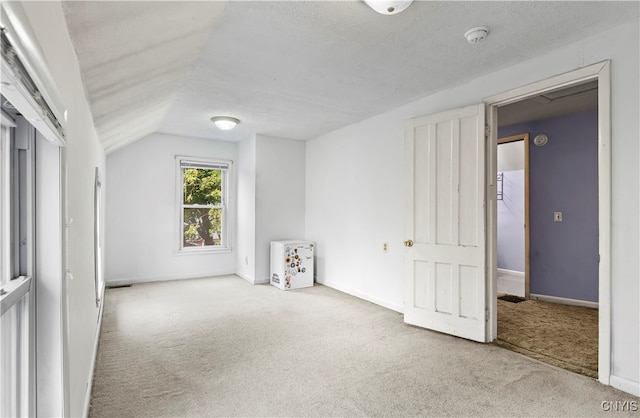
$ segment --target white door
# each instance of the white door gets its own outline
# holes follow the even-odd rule
[[[485,128],[484,105],[476,105],[434,115],[415,118],[409,122],[406,139],[406,206],[405,301],[404,317],[406,323],[482,342],[486,341],[485,256]]]

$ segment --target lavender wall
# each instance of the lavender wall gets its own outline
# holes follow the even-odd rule
[[[597,110],[550,119],[500,128],[499,137],[525,132],[530,134],[530,246],[531,264],[530,293],[598,302],[598,219]],[[543,147],[533,146],[533,138],[542,132],[548,136],[549,142]],[[563,223],[554,223],[554,211],[563,211]]]

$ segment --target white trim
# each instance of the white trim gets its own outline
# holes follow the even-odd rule
[[[404,313],[404,306],[393,303],[352,289],[331,281],[317,282],[320,284],[329,287],[335,290],[339,291],[375,304],[400,313]]]
[[[270,280],[269,277],[265,277],[267,278],[256,278],[254,281],[254,283],[255,285],[270,284]]]
[[[202,255],[212,255],[224,253],[228,253],[232,252],[232,247],[227,247],[223,248],[215,246],[197,246],[193,247],[185,247],[180,250],[177,249],[172,252],[176,256]]]
[[[105,281],[106,287],[115,287],[136,284],[154,282],[158,282],[180,280],[193,279],[208,278],[220,276],[235,275],[233,271],[228,273],[213,273],[207,274],[203,273],[191,275],[168,276],[158,277],[139,277],[115,279],[108,279]]]
[[[610,385],[615,388],[633,395],[639,397],[640,397],[640,383],[631,381],[611,374],[610,379]]]
[[[229,160],[209,158],[192,157],[181,155],[176,155],[175,158],[177,164],[176,187],[177,229],[178,235],[176,240],[177,242],[176,254],[199,254],[228,252],[232,250],[229,230],[230,226],[229,218],[230,178],[232,174],[233,161]],[[222,192],[221,204],[215,205],[203,205],[202,208],[218,208],[222,210],[222,222],[220,234],[220,245],[214,245],[203,247],[183,247],[183,226],[184,222],[183,185],[183,167],[183,162],[194,165],[199,163],[205,166],[209,164],[227,168],[219,168],[222,172],[221,184]]]
[[[0,113],[0,118],[1,124],[7,127],[15,127],[17,126],[14,119],[3,109],[2,109]]]
[[[599,320],[598,381],[609,386],[611,366],[611,192],[611,90],[610,61],[607,60],[489,97],[484,100],[489,108],[487,115],[490,133],[487,143],[489,149],[487,154],[488,162],[492,167],[487,173],[488,182],[496,176],[495,163],[497,144],[497,108],[544,92],[577,84],[592,80],[598,80],[598,186],[599,208],[599,253],[600,257],[599,272]],[[488,243],[487,248],[495,252],[496,225],[495,214],[487,213],[489,235],[487,234]],[[487,304],[490,308],[490,340],[495,339],[497,331],[497,308],[494,302]],[[489,279],[487,285],[490,294],[495,294],[497,279],[495,272],[490,270],[487,275]],[[495,191],[493,187],[487,187],[487,207],[494,212],[493,199],[491,193]],[[488,253],[488,264],[495,254]]]
[[[524,272],[502,269],[497,269],[497,293],[507,293],[522,297],[525,297],[525,276]]]
[[[524,272],[517,271],[506,269],[497,268],[497,270],[498,274],[502,274],[510,276],[520,277],[524,278],[525,275]]]
[[[599,309],[599,303],[597,302],[580,300],[576,299],[566,298],[554,296],[530,293],[529,299],[534,300],[545,302],[576,306],[580,306],[585,307]]]
[[[251,284],[255,284],[254,281],[254,279],[250,277],[249,276],[239,272],[236,272],[235,274],[244,280],[250,283]]]
[[[22,300],[25,295],[31,290],[31,286],[32,280],[31,276],[22,276],[12,280],[1,287],[6,292],[0,298],[1,316],[10,309],[17,303]]]
[[[90,405],[92,389],[92,386],[94,378],[95,367],[97,360],[97,355],[99,342],[101,331],[103,312],[104,303],[100,303],[98,315],[98,322],[94,344],[92,360],[87,381],[85,397],[83,411],[83,416],[88,417]],[[104,295],[104,284],[103,284],[101,293]]]
[[[238,272],[235,273],[235,274],[246,281],[252,284],[256,285],[269,284],[270,282],[269,278],[262,278],[258,279],[256,278],[252,278],[242,273]]]
[[[598,87],[598,190],[599,204],[598,208],[599,218],[599,254],[600,258],[599,269],[599,355],[598,359],[599,381],[604,384],[610,384],[611,366],[611,329],[612,325],[611,304],[611,186],[611,83],[610,61],[606,61],[597,72]]]
[[[64,128],[66,123],[66,105],[48,65],[43,52],[32,29],[29,21],[20,2],[3,2],[0,17],[1,24],[7,31],[7,35],[18,57],[50,107]]]

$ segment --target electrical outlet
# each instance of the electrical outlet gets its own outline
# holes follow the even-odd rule
[[[384,253],[388,252],[388,244],[389,243],[385,242],[383,244],[383,252],[386,252]]]
[[[563,220],[563,216],[562,212],[554,212],[554,222],[562,222]]]

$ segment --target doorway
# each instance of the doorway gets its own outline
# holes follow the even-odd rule
[[[529,242],[529,136],[527,132],[504,136],[499,133],[497,155],[497,219],[497,234],[498,240],[497,257],[498,293],[519,298],[528,299],[530,291],[529,284],[530,263]]]
[[[487,215],[488,229],[488,294],[491,320],[489,326],[489,340],[494,340],[498,337],[497,280],[497,173],[497,151],[498,143],[499,109],[512,104],[520,103],[527,99],[538,98],[559,93],[582,88],[589,83],[597,82],[597,124],[598,128],[597,153],[597,207],[598,231],[597,251],[599,258],[597,264],[597,300],[599,304],[599,310],[597,314],[598,332],[598,380],[609,385],[610,365],[610,252],[609,248],[610,234],[610,112],[610,71],[608,61],[587,67],[498,95],[484,100],[488,107],[488,117],[490,129],[487,154],[487,199],[491,213]]]

